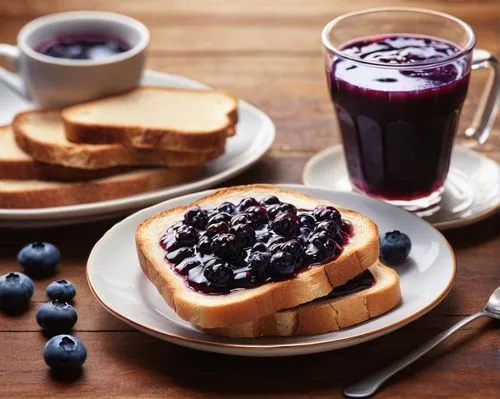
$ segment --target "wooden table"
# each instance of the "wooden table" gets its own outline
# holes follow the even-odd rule
[[[160,341],[132,329],[105,312],[91,295],[84,276],[86,259],[93,244],[115,221],[52,229],[0,232],[0,275],[17,269],[16,253],[25,243],[40,239],[54,242],[62,250],[63,262],[57,277],[70,279],[78,285],[76,305],[79,315],[75,334],[86,342],[89,353],[83,377],[71,384],[52,379],[40,355],[45,340],[34,319],[37,304],[44,301],[44,290],[50,280],[36,283],[35,303],[27,314],[15,319],[0,315],[0,397],[83,397],[126,396],[182,398],[229,397],[324,398],[339,397],[347,384],[397,358],[467,315],[481,308],[492,290],[500,284],[500,218],[498,214],[481,223],[445,233],[457,254],[458,272],[455,287],[441,305],[414,323],[385,337],[350,349],[298,358],[258,359],[230,357],[193,351]],[[20,27],[34,17],[57,11],[83,9],[114,10],[139,18],[150,27],[152,35],[148,66],[153,69],[187,76],[234,93],[267,111],[277,125],[278,137],[272,149],[261,162],[227,185],[256,182],[285,182],[300,183],[303,166],[313,154],[339,140],[325,86],[319,36],[322,26],[332,17],[348,11],[380,5],[376,0],[140,0],[67,0],[63,1],[3,0],[0,4],[0,42],[13,42]],[[404,372],[381,392],[380,397],[500,397],[500,341],[496,323],[484,320],[473,323]],[[498,53],[500,34],[500,2],[496,0],[466,1],[389,1],[384,4],[420,6],[451,12],[471,23],[478,33],[480,46]],[[500,162],[500,134],[497,122],[494,139],[477,149]],[[481,76],[475,76],[462,121],[469,121],[481,86]],[[461,139],[463,145],[476,146]]]

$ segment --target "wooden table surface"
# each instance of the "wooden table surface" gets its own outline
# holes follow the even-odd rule
[[[33,308],[22,317],[12,318],[0,315],[0,397],[91,397],[126,396],[182,398],[265,398],[337,398],[347,384],[397,358],[467,315],[481,308],[489,295],[500,283],[500,217],[498,213],[482,223],[445,233],[459,260],[457,279],[451,294],[438,307],[414,323],[380,339],[349,349],[297,358],[255,359],[215,355],[181,348],[137,332],[104,311],[90,293],[85,278],[85,263],[91,247],[115,221],[52,229],[14,231],[0,230],[0,274],[17,270],[16,253],[25,243],[37,240],[53,241],[62,250],[63,262],[57,277],[73,280],[79,286],[76,307],[80,316],[74,333],[87,344],[89,355],[82,377],[72,384],[53,379],[42,361],[41,351],[45,341],[34,319],[36,306],[44,300],[44,290],[50,280],[37,282]],[[183,75],[231,92],[267,111],[277,125],[278,137],[271,151],[255,166],[227,185],[256,182],[285,182],[300,183],[302,170],[307,160],[318,151],[339,141],[325,85],[319,37],[322,26],[333,17],[352,10],[381,5],[373,0],[74,0],[57,1],[19,0],[1,0],[0,5],[0,42],[13,42],[20,27],[34,17],[62,10],[98,9],[122,12],[141,19],[151,29],[152,39],[147,66],[156,70]],[[483,319],[468,326],[398,377],[380,393],[380,397],[500,397],[500,343],[498,325]],[[480,46],[498,54],[500,35],[500,0],[399,1],[385,0],[383,4],[428,7],[450,12],[472,24],[478,34]],[[474,76],[462,120],[462,129],[471,116],[485,77],[479,73]],[[500,161],[500,124],[497,120],[493,139],[480,148],[463,140],[458,141]]]

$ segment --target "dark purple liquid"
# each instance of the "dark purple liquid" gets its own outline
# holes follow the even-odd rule
[[[120,39],[108,36],[92,34],[87,34],[83,35],[65,35],[54,37],[39,44],[35,49],[39,53],[52,57],[79,60],[96,60],[105,58],[128,51],[130,47],[127,43]]]
[[[423,62],[438,62],[459,51],[453,44],[429,37],[397,35],[354,41],[344,45],[343,50],[358,59],[392,65],[415,64],[415,68],[384,68],[338,59],[327,65],[327,75],[331,96],[336,109],[344,145],[349,173],[352,182],[357,189],[370,195],[392,200],[411,200],[425,197],[441,188],[448,172],[453,140],[469,81],[468,59],[463,59],[438,66],[428,65],[424,67],[417,65]]]

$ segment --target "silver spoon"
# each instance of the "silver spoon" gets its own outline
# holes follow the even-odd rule
[[[475,313],[465,318],[447,330],[422,345],[404,357],[369,376],[351,385],[344,390],[344,395],[351,398],[364,398],[373,395],[385,381],[403,369],[417,360],[451,335],[477,318],[485,316],[500,319],[500,287],[498,287],[491,295],[483,311]]]

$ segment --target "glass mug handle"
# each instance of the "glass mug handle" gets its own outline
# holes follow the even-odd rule
[[[499,107],[500,99],[500,64],[498,59],[486,50],[477,49],[473,51],[472,62],[472,70],[487,68],[491,68],[492,72],[489,77],[484,92],[479,101],[478,108],[474,115],[471,125],[465,132],[466,136],[475,138],[479,144],[485,143],[488,138]]]

